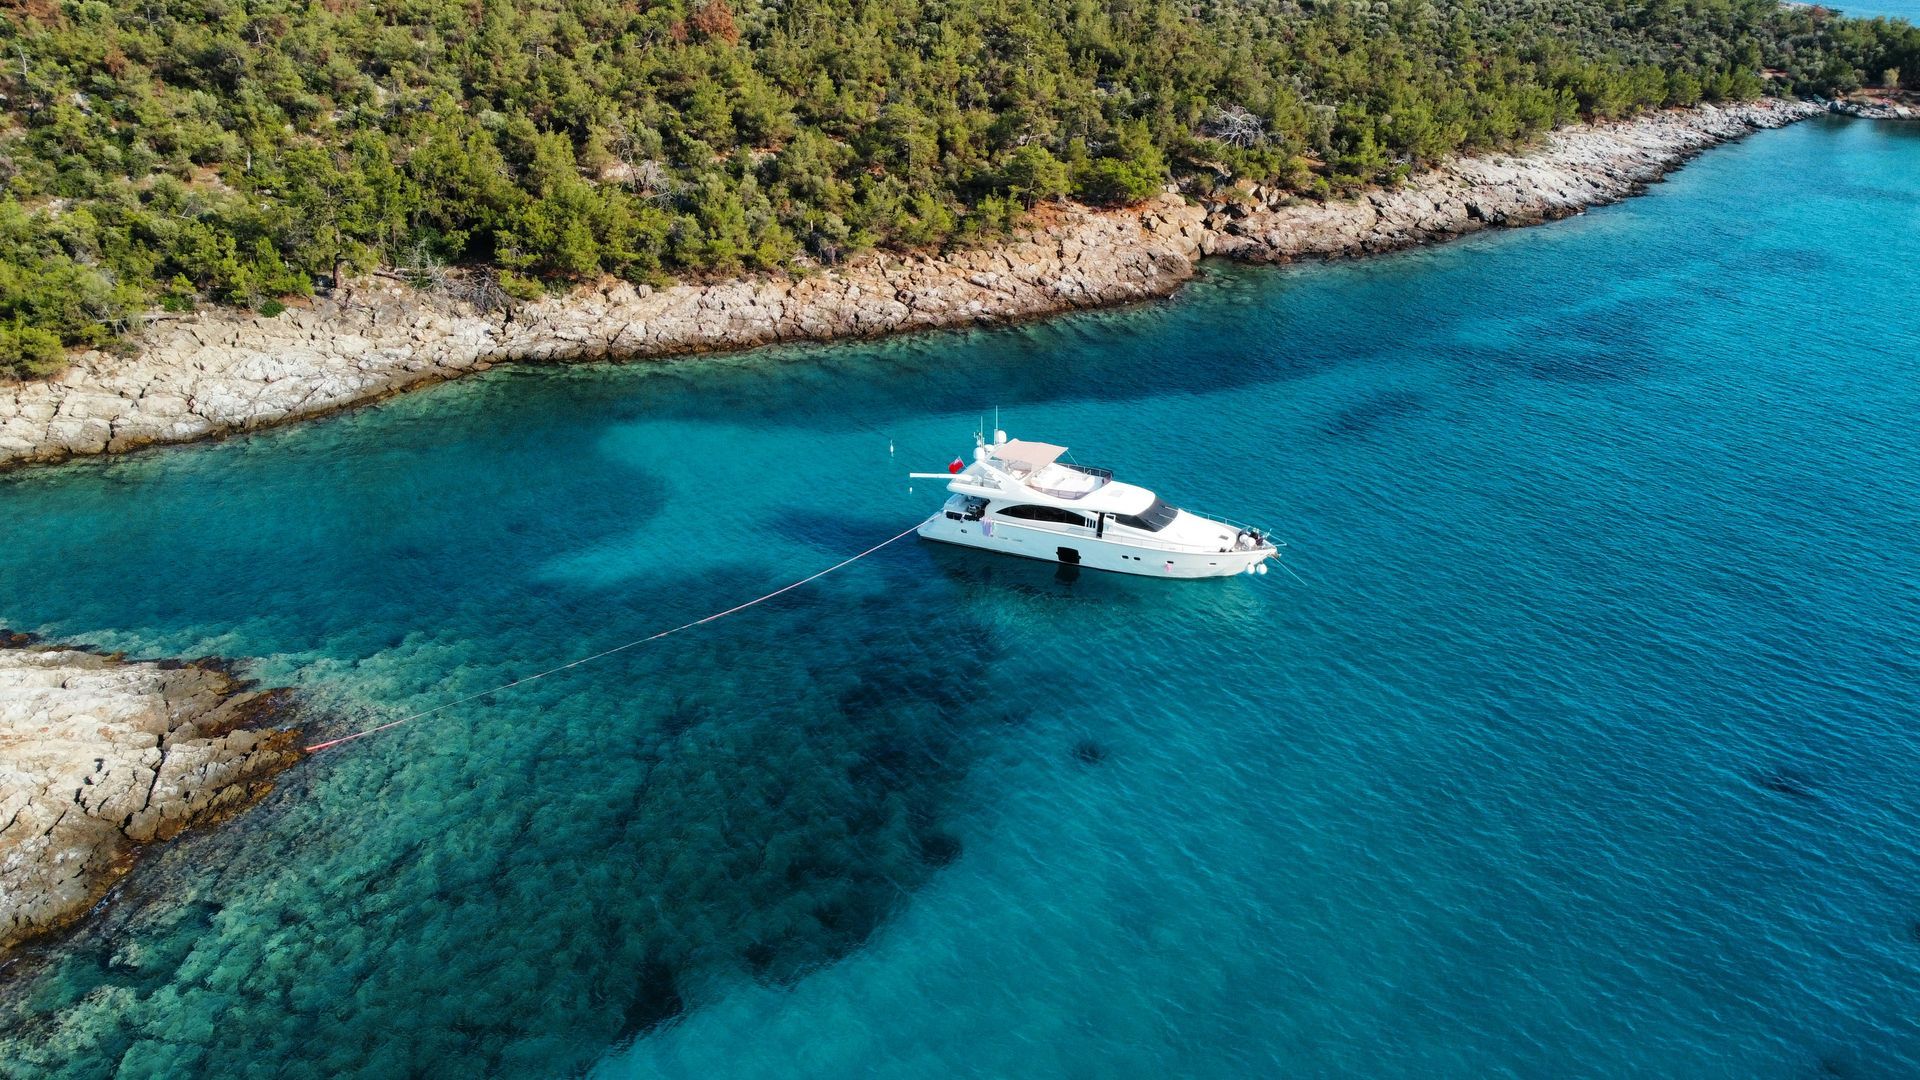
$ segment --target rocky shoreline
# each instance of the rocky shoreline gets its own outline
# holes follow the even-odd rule
[[[286,690],[255,690],[217,662],[130,661],[77,648],[32,645],[26,637],[0,633],[0,954],[25,939],[61,928],[83,916],[134,863],[140,846],[218,821],[253,804],[271,789],[274,777],[301,757]]]
[[[999,247],[937,255],[870,255],[825,272],[653,289],[620,283],[487,314],[376,278],[272,319],[220,310],[152,323],[133,358],[90,351],[50,382],[0,385],[0,468],[218,436],[322,414],[504,363],[634,359],[1009,321],[1166,295],[1191,278],[1204,255],[1264,262],[1366,255],[1441,240],[1491,227],[1535,224],[1630,196],[1706,147],[1828,111],[1824,103],[1770,100],[1737,105],[1665,111],[1622,122],[1576,125],[1552,133],[1531,153],[1462,158],[1358,198],[1319,203],[1249,186],[1201,204],[1170,193],[1128,210],[1098,211],[1072,205],[1044,208],[1022,235]]]
[[[1824,102],[1829,112],[1865,119],[1888,120],[1920,120],[1920,95],[1909,92],[1898,96],[1861,96]]]

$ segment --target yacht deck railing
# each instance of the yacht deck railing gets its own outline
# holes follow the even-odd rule
[[[1269,530],[1243,522],[1221,516],[1182,507],[1183,512],[1222,524],[1244,532],[1257,532],[1270,543],[1277,547],[1284,546],[1281,542],[1275,539]]]

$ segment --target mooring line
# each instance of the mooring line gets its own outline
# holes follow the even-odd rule
[[[304,752],[313,753],[385,731],[456,706],[553,675],[591,662],[734,614],[805,585],[864,558],[913,533],[920,527],[916,524],[891,538],[815,573],[768,593],[730,608],[661,632],[614,647],[551,669],[517,679],[488,690],[468,695],[401,718],[343,736],[306,746]]]

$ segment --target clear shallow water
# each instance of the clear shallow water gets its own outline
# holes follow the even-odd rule
[[[1051,568],[907,542],[750,613],[316,757],[237,825],[163,850],[83,932],[6,973],[0,987],[0,1059],[19,1075],[876,1075],[1895,1076],[1920,1072],[1920,741],[1914,737],[1920,620],[1920,336],[1900,273],[1920,256],[1920,136],[1895,126],[1819,121],[1711,153],[1647,197],[1562,224],[1359,264],[1276,272],[1221,269],[1171,303],[1009,330],[655,366],[500,372],[324,422],[230,442],[0,477],[0,623],[144,652],[246,655],[345,714],[339,730],[452,698],[738,602],[899,531],[939,499],[899,478],[960,453],[980,409],[999,405],[1016,435],[1062,440],[1189,505],[1278,524],[1301,576],[1169,584],[1092,574],[1062,583]]]

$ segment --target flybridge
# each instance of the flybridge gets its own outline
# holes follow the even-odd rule
[[[1115,481],[1111,470],[1059,461],[1068,448],[1055,444],[1007,439],[1003,431],[996,431],[994,443],[977,436],[973,464],[948,474],[911,474],[916,477],[949,479],[949,491],[979,496],[1007,498],[1016,497],[1042,504],[1074,504],[1078,511],[1117,514],[1139,514],[1156,500],[1152,492],[1140,487]]]
[[[992,447],[991,458],[1013,472],[1029,474],[1052,464],[1068,450],[1065,446],[1019,440],[999,441]],[[996,436],[1003,436],[1004,432],[996,432]]]

